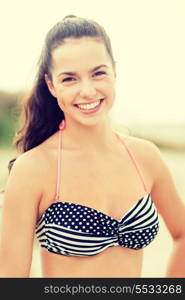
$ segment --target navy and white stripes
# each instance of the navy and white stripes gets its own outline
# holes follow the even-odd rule
[[[154,238],[158,230],[158,215],[150,194],[148,194],[141,199],[119,220],[117,220],[95,209],[73,203],[63,202],[53,202],[41,217],[36,227],[36,235],[40,243],[41,247],[45,248],[49,251],[54,253],[72,256],[89,256],[97,254],[109,247],[121,245],[119,246],[137,250],[147,246]]]

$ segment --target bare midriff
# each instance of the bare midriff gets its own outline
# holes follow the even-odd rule
[[[42,276],[47,278],[51,277],[70,278],[74,277],[77,278],[101,278],[128,277],[126,278],[141,277],[141,271],[143,254],[143,250],[136,250],[120,247],[122,246],[113,246],[96,255],[85,257],[66,256],[57,254],[51,253],[44,249],[41,249],[41,260]]]

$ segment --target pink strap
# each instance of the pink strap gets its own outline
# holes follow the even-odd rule
[[[123,139],[121,139],[119,135],[115,132],[116,135],[121,142],[124,146],[132,161],[134,165],[141,180],[144,188],[145,192],[147,192],[147,188],[145,183],[143,175],[135,158],[133,154],[126,143],[125,143]]]
[[[65,127],[66,123],[65,125],[65,120],[61,120],[63,121],[59,124],[59,134],[58,151],[58,156],[57,173],[57,184],[56,188],[55,201],[59,201],[60,188],[61,176],[61,157],[62,141],[62,131]]]
[[[61,156],[62,140],[62,130],[59,131],[59,136],[58,151],[58,157],[57,172],[57,183],[56,190],[55,201],[59,201],[60,186],[61,178]]]

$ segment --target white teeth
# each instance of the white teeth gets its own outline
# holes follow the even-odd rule
[[[85,105],[81,104],[78,104],[77,106],[82,109],[86,109],[86,110],[94,108],[100,104],[100,100],[97,101],[91,104],[83,104]]]

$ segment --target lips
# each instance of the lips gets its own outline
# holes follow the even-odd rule
[[[80,111],[82,113],[87,115],[95,113],[101,108],[102,104],[102,103],[104,100],[105,99],[100,99],[97,101],[91,102],[91,106],[93,102],[95,104],[97,104],[93,107],[91,107],[89,103],[87,104],[78,104],[74,105],[78,111]],[[83,106],[85,107],[82,107]]]
[[[103,98],[99,99],[89,102],[85,102],[79,103],[74,104],[74,106],[82,105],[86,105],[95,103],[99,101],[100,101],[100,102],[104,100]]]

